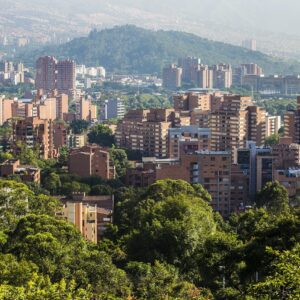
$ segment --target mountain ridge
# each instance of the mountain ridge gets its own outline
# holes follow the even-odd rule
[[[256,52],[232,45],[221,42],[217,42],[202,38],[194,34],[184,32],[159,30],[155,31],[141,28],[133,25],[124,25],[98,31],[94,30],[86,37],[76,38],[69,42],[58,46],[52,46],[37,50],[19,53],[19,57],[25,57],[25,61],[32,63],[38,56],[45,55],[52,55],[62,58],[68,58],[75,59],[77,63],[89,66],[98,65],[102,65],[109,71],[113,71],[137,73],[160,73],[164,65],[169,63],[176,62],[179,57],[190,56],[199,56],[204,64],[229,63],[234,65],[238,65],[242,63],[256,63],[264,68],[266,74],[277,73],[291,74],[300,73],[300,63],[293,61],[287,61],[269,56],[260,52]]]

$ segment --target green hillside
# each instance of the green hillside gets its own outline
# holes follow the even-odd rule
[[[283,73],[287,74],[300,73],[300,65],[298,62],[286,61],[271,57],[262,53],[250,51],[246,49],[228,44],[207,40],[192,34],[174,31],[153,31],[140,28],[130,25],[125,25],[99,31],[92,31],[88,37],[77,38],[65,44],[54,47],[48,47],[41,50],[32,51],[22,54],[28,62],[33,62],[39,55],[50,54],[63,58],[69,57],[74,59],[80,64],[85,64],[90,66],[97,65],[103,65],[109,71],[119,71],[143,73],[150,73],[161,72],[162,66],[167,63],[176,62],[178,57],[187,56],[200,56],[204,64],[213,64],[223,62],[235,65],[242,63],[249,63],[254,62],[260,65],[264,68],[266,74],[273,73]]]

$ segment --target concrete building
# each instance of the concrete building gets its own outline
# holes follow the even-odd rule
[[[101,104],[100,110],[101,110],[100,116],[100,120],[105,120],[118,118],[116,119],[122,119],[124,116],[126,112],[124,100],[119,98],[110,98],[112,99],[104,100]]]
[[[290,137],[292,138],[292,142],[295,143],[300,144],[300,96],[298,96],[297,99],[297,109],[295,110],[290,110],[285,113],[284,118],[284,136],[286,137]]]
[[[175,90],[180,87],[181,87],[182,83],[182,68],[178,67],[174,64],[171,64],[163,69],[163,87],[168,89]]]
[[[106,180],[115,178],[115,168],[110,158],[109,152],[103,149],[100,146],[92,144],[94,145],[87,145],[81,148],[71,150],[69,154],[69,159],[68,163],[69,167],[69,173],[82,177],[98,176]]]
[[[116,143],[117,147],[125,148],[139,152],[146,156],[150,156],[162,158],[167,157],[168,153],[167,143],[168,131],[169,128],[178,127],[186,125],[190,125],[189,117],[181,117],[179,113],[174,111],[174,109],[150,109],[146,110],[130,110],[118,124],[116,132]]]

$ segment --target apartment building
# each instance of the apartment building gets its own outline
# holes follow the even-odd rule
[[[105,100],[101,103],[100,110],[100,120],[116,119],[120,119],[123,118],[126,112],[124,100],[120,98],[110,98],[112,99]]]
[[[126,179],[127,184],[131,185],[144,186],[147,184],[151,184],[156,180],[165,179],[167,178],[177,180],[179,179],[184,180],[192,184],[200,183],[209,192],[212,197],[212,202],[211,204],[214,210],[218,211],[226,218],[231,212],[237,210],[233,205],[232,207],[230,192],[231,194],[231,153],[223,151],[196,151],[192,153],[181,153],[180,158],[174,159],[143,158],[143,164],[132,170],[132,169],[127,170]]]
[[[35,85],[37,89],[41,89],[47,92],[51,92],[56,89],[60,93],[68,94],[69,96],[73,98],[75,94],[75,80],[76,78],[75,73],[76,65],[74,61],[70,60],[58,61],[55,57],[49,56],[41,57],[36,61],[36,74]]]
[[[275,134],[278,134],[278,132],[281,127],[281,117],[279,116],[271,116],[267,115],[266,118],[266,137],[268,137]]]
[[[211,136],[210,129],[206,128],[200,128],[196,126],[183,126],[179,128],[170,128],[168,131],[168,158],[179,158],[181,152],[187,153],[191,153],[202,150],[210,150],[211,146],[211,140],[210,142]]]
[[[295,110],[290,110],[285,113],[284,118],[284,136],[287,137],[291,137],[294,144],[295,143],[300,144],[300,96],[298,96],[297,99],[297,109]]]
[[[61,216],[71,223],[75,225],[75,226],[80,232],[85,239],[96,244],[98,239],[97,222],[97,205],[93,205],[85,204],[81,202],[67,202],[63,207]]]
[[[178,65],[182,70],[182,80],[185,82],[194,82],[196,81],[196,77],[194,75],[194,71],[196,71],[201,63],[201,59],[196,57],[184,57],[178,59]]]
[[[212,141],[211,146],[213,151],[226,151],[245,147],[247,138],[248,130],[248,113],[247,108],[252,105],[251,97],[246,97],[238,95],[224,95],[223,99],[215,109],[211,112],[210,117],[209,125],[212,132]]]
[[[93,144],[91,145],[87,145],[81,148],[71,150],[69,154],[68,167],[69,165],[69,173],[82,177],[98,176],[106,180],[115,178],[115,168],[110,158],[109,152],[103,149],[97,145]]]
[[[72,96],[70,97],[74,97],[75,90],[76,88],[75,84],[76,78],[75,72],[76,66],[75,62],[72,60],[66,60],[62,61],[58,61],[56,65],[56,88],[60,94],[61,93],[66,94]]]
[[[116,145],[121,148],[126,148],[131,150],[140,152],[145,156],[150,156],[162,158],[168,155],[168,128],[179,127],[185,125],[189,125],[189,117],[181,117],[180,114],[173,109],[150,109],[148,110],[130,110],[118,124],[116,131]]]
[[[13,140],[15,153],[19,151],[17,146],[18,142],[24,143],[30,148],[39,147],[40,158],[46,159],[55,157],[55,150],[53,140],[53,122],[50,120],[42,120],[37,117],[29,117],[24,119],[13,122]]]
[[[213,71],[213,87],[217,89],[224,89],[229,88],[232,86],[232,82],[233,74],[231,65],[225,64],[219,64],[211,66],[211,70]]]
[[[247,140],[256,142],[257,147],[258,146],[262,146],[265,144],[266,130],[266,113],[265,109],[262,108],[254,105],[247,107],[248,115],[248,125]]]
[[[80,120],[85,120],[90,122],[96,119],[97,119],[97,106],[92,103],[92,99],[90,98],[80,97],[80,98],[76,103],[76,118]]]
[[[34,182],[39,184],[41,175],[40,174],[40,169],[36,167],[32,166],[23,166],[21,165],[19,160],[17,159],[9,159],[0,164],[0,176],[6,178],[12,175],[18,175],[23,182]]]
[[[62,213],[58,214],[64,217],[76,226],[80,230],[82,234],[86,239],[96,243],[101,239],[103,234],[107,228],[107,226],[113,222],[114,199],[114,195],[96,196],[88,196],[81,192],[75,192],[69,197],[60,197],[59,199],[64,205]]]
[[[198,91],[200,92],[195,92],[179,93],[174,95],[173,98],[173,106],[175,110],[181,112],[186,111],[191,112],[195,109],[198,109],[202,111],[210,111],[211,109],[211,102],[212,94],[211,94],[205,91],[203,92]]]
[[[178,67],[174,64],[172,64],[164,68],[163,69],[163,87],[164,87],[168,89],[175,90],[180,87],[181,87],[182,83],[182,68]]]

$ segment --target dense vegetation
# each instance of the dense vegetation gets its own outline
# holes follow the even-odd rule
[[[211,198],[201,185],[190,186],[187,182],[168,180],[158,181],[147,189],[134,189],[126,187],[112,187],[116,199],[114,221],[98,245],[91,244],[85,241],[75,227],[54,214],[60,210],[60,204],[56,199],[32,189],[21,183],[1,180],[0,185],[0,271],[0,300],[68,299],[105,300],[137,299],[164,300],[185,299],[189,300],[228,299],[298,299],[300,295],[300,258],[299,254],[300,232],[300,210],[288,206],[288,192],[278,183],[269,183],[256,198],[257,207],[239,215],[233,215],[226,223],[218,214],[213,212],[209,204]],[[53,182],[61,180],[51,174]],[[45,186],[51,190],[51,186]]]
[[[278,115],[282,117],[283,117],[286,111],[296,109],[297,104],[296,103],[296,99],[267,99],[265,100],[257,101],[257,104],[260,106],[265,108],[267,112],[271,115]]]
[[[110,71],[123,71],[133,73],[160,73],[164,65],[172,62],[176,62],[179,57],[186,56],[200,56],[204,64],[212,64],[224,62],[236,65],[243,63],[249,63],[254,62],[262,66],[266,73],[296,73],[300,72],[300,65],[296,62],[289,62],[268,56],[259,52],[255,52],[239,47],[219,42],[214,42],[188,33],[172,31],[152,31],[128,25],[100,31],[92,31],[88,37],[78,38],[60,46],[50,47],[33,51],[19,53],[20,58],[25,59],[25,63],[29,63],[33,64],[37,57],[43,55],[55,55],[62,58],[70,57],[74,59],[80,64],[85,64],[91,66],[98,65],[102,65]]]

